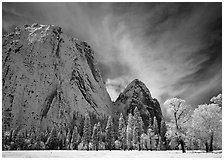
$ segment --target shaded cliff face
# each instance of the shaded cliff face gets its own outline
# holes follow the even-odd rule
[[[145,129],[147,129],[147,127],[149,123],[153,124],[153,119],[154,115],[157,119],[159,127],[162,117],[162,112],[158,100],[152,97],[150,92],[143,82],[137,79],[134,79],[119,96],[115,102],[114,104],[116,117],[117,116],[121,113],[126,116],[130,113],[134,114],[133,113],[136,106],[138,109],[143,120]],[[151,118],[151,122],[149,122],[150,116]]]
[[[20,127],[20,129],[30,127],[36,127],[45,128],[54,124],[58,125],[70,124],[74,119],[74,113],[78,112],[83,115],[87,112],[93,112],[98,115],[112,115],[112,103],[103,83],[101,76],[96,66],[96,62],[94,58],[94,53],[87,43],[67,36],[63,33],[61,27],[35,24],[31,26],[26,25],[15,29],[13,33],[3,36],[2,41],[2,96],[3,130]]]

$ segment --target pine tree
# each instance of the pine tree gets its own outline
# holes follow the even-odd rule
[[[67,138],[66,134],[66,130],[64,128],[61,133],[63,134],[61,134],[62,136],[62,145],[63,149],[66,149],[66,136]]]
[[[153,124],[153,130],[155,134],[159,134],[159,129],[157,120],[155,116],[154,115]]]
[[[128,118],[128,122],[126,132],[126,142],[127,148],[128,150],[132,150],[132,144],[133,130],[133,117],[131,113],[129,113]]]
[[[93,150],[98,150],[98,147],[97,149],[98,146],[98,142],[99,144],[98,139],[98,131],[97,124],[95,124],[93,128],[92,141],[93,146]]]
[[[53,127],[49,135],[48,139],[46,143],[48,149],[55,150],[53,149],[58,149],[58,145],[57,132],[55,127]]]
[[[147,144],[148,136],[144,133],[142,133],[140,139],[140,145],[142,150],[148,149],[147,148]]]
[[[158,136],[157,149],[158,150],[162,149],[161,148],[161,145],[162,141],[161,140],[161,136],[159,134]]]
[[[114,146],[114,135],[113,131],[114,133],[113,128],[113,124],[111,116],[110,115],[107,122],[106,131],[106,143],[107,149],[112,150]]]
[[[159,143],[159,136],[160,138],[159,131],[158,122],[156,118],[157,117],[154,117],[153,124],[153,129],[155,136],[154,135],[155,141],[155,147],[158,151]]]
[[[166,137],[167,127],[165,121],[162,121],[161,124],[161,141],[162,145],[161,143],[162,147],[163,147],[167,148],[167,144],[166,140],[167,142]]]
[[[102,142],[102,130],[100,122],[99,121],[97,125],[98,133],[98,141],[99,143]]]
[[[88,151],[89,149],[89,145],[91,138],[91,129],[90,118],[88,114],[86,114],[85,117],[84,125],[83,130],[83,144],[85,148],[87,148]]]
[[[140,136],[143,132],[144,134],[144,128],[143,130],[144,124],[144,123],[141,116],[138,117],[139,127],[139,134]]]
[[[148,149],[152,150],[154,147],[154,137],[155,135],[151,127],[149,127],[147,131],[147,134],[149,138],[148,141],[147,145],[147,149]]]
[[[70,148],[71,133],[69,127],[68,130],[66,137],[66,150],[69,150]]]
[[[123,116],[122,112],[120,115],[119,122],[118,132],[119,136],[118,134],[118,140],[119,140],[121,144],[121,148],[125,150],[125,146],[126,132],[126,128],[125,121],[123,117]]]
[[[140,115],[140,114],[137,107],[134,109],[133,125],[133,145],[134,149],[141,149],[139,148],[140,140],[140,121],[139,123],[140,117],[139,119]]]
[[[78,149],[78,141],[79,137],[78,130],[76,126],[74,126],[74,127],[71,140],[71,149],[76,150]]]
[[[148,128],[153,128],[152,124],[153,122],[153,120],[151,114],[149,116],[148,123],[149,121],[148,126]]]
[[[31,143],[34,144],[35,142],[36,137],[35,132],[35,130],[33,129],[30,130],[30,135]]]
[[[99,121],[97,125],[98,133],[98,144],[97,149],[103,149],[104,148],[105,150],[105,143],[103,141],[103,134],[101,124]]]
[[[23,148],[24,143],[24,139],[21,131],[20,130],[17,134],[16,139],[15,137],[15,142],[17,149],[22,150]]]
[[[60,130],[57,135],[58,142],[59,146],[59,149],[62,150],[63,148],[63,138],[62,131]]]

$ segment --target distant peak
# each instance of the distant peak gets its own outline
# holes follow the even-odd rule
[[[131,82],[128,86],[130,86],[130,87],[133,86],[145,86],[146,88],[146,86],[143,82],[138,79],[135,79],[132,81]],[[129,87],[128,87],[128,88],[129,88]]]
[[[134,83],[139,84],[137,83],[142,83],[145,84],[143,82],[138,79],[134,79],[131,83]]]
[[[151,94],[149,90],[145,84],[141,81],[139,79],[135,79],[130,83],[129,84],[121,94],[125,95],[126,94],[132,92],[130,93],[135,92],[142,92],[146,94],[151,98]]]

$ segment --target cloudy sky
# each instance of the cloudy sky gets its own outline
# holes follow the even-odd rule
[[[222,3],[2,3],[2,28],[3,34],[10,31],[17,25],[38,23],[43,24],[54,24],[63,27],[64,32],[77,38],[88,42],[92,47],[95,52],[102,75],[112,100],[116,99],[118,95],[133,79],[137,78],[144,82],[151,92],[152,96],[156,98],[162,103],[168,98],[177,97],[184,99],[192,106],[203,103],[208,103],[211,97],[221,92],[222,88]]]

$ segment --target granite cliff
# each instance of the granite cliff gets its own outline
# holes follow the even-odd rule
[[[96,66],[96,61],[94,58],[94,52],[86,42],[73,38],[67,36],[63,33],[62,28],[51,25],[44,25],[35,24],[31,25],[26,25],[16,28],[14,32],[3,36],[2,41],[2,99],[3,131],[12,128],[25,128],[36,127],[45,128],[48,126],[73,123],[74,119],[74,113],[77,112],[84,114],[88,112],[93,112],[98,115],[112,115],[112,102],[106,90],[99,71]]]

